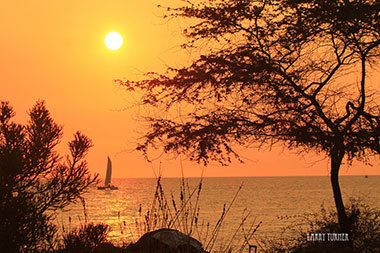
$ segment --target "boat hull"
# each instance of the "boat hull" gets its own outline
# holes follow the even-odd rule
[[[98,186],[97,189],[100,190],[118,190],[118,187],[114,186]]]

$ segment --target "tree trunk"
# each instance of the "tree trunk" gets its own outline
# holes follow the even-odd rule
[[[340,147],[337,144],[331,151],[331,183],[333,191],[334,199],[337,211],[338,216],[338,220],[340,227],[340,233],[348,233],[349,241],[345,244],[352,249],[353,245],[351,233],[351,225],[349,222],[345,209],[343,202],[340,188],[339,183],[339,171],[345,152],[344,148]]]

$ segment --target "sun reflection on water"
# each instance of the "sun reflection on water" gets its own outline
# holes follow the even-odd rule
[[[256,235],[274,235],[280,232],[284,226],[289,225],[286,220],[279,220],[278,217],[298,214],[300,215],[306,212],[318,212],[322,203],[326,206],[334,206],[328,177],[268,177],[266,178],[204,178],[200,206],[201,212],[200,219],[215,224],[221,214],[224,204],[230,202],[238,187],[243,183],[243,188],[236,202],[227,217],[221,237],[228,237],[232,230],[236,228],[240,221],[244,209],[248,208],[257,222],[264,221]],[[140,223],[136,225],[136,221],[139,217],[140,204],[143,211],[142,215],[151,207],[156,185],[155,179],[116,179],[112,181],[120,190],[97,190],[94,186],[84,196],[87,214],[86,219],[82,203],[71,204],[69,211],[58,214],[57,219],[58,226],[65,225],[65,230],[87,222],[108,224],[111,229],[109,236],[114,243],[119,245],[123,242],[129,242],[137,240],[144,230]],[[341,181],[344,196],[348,197],[353,196],[365,197],[365,201],[374,208],[380,208],[380,190],[378,186],[380,182],[380,176],[372,176],[368,178],[358,177],[342,177]],[[179,191],[180,179],[171,178],[167,179],[163,178],[162,183],[167,199],[172,193],[175,198],[179,199]],[[194,187],[199,183],[199,179],[191,178],[189,181],[190,187]]]

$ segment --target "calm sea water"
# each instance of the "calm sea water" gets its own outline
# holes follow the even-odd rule
[[[326,208],[333,207],[333,198],[329,177],[259,177],[257,178],[204,178],[200,198],[200,221],[208,222],[212,225],[216,223],[222,212],[224,204],[230,203],[241,184],[241,189],[234,204],[228,214],[220,232],[220,240],[225,241],[236,229],[241,221],[243,213],[250,211],[251,215],[247,222],[256,224],[262,221],[261,225],[256,233],[256,237],[275,237],[279,235],[284,227],[288,225],[293,221],[285,219],[279,217],[299,215],[318,212],[323,204]],[[104,191],[93,188],[84,195],[86,206],[88,222],[109,224],[111,228],[110,238],[115,242],[135,240],[138,233],[135,219],[139,217],[140,204],[144,212],[152,206],[156,183],[156,179],[114,179],[113,183],[120,188],[114,191]],[[343,197],[346,201],[351,197],[359,198],[372,207],[380,208],[380,176],[345,176],[340,179]],[[83,207],[81,203],[70,205],[69,210],[57,216],[57,223],[66,227],[73,227],[85,221]],[[171,193],[178,201],[180,189],[181,178],[163,178],[162,183],[167,199],[171,202]],[[195,178],[186,179],[191,190],[196,188],[201,179]]]

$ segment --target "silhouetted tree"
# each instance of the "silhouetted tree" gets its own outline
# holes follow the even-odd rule
[[[50,222],[54,215],[54,211],[61,209],[78,199],[88,186],[97,179],[90,176],[84,158],[92,144],[90,139],[79,132],[74,135],[74,139],[69,144],[70,156],[63,157],[56,153],[55,148],[62,136],[62,127],[56,124],[51,117],[43,101],[38,101],[29,113],[30,117],[29,123],[22,125],[10,121],[15,114],[8,102],[1,102],[0,121],[0,252],[33,252],[39,250],[47,250],[47,246],[52,244],[57,228]]]
[[[182,46],[200,54],[189,66],[182,68],[169,68],[166,74],[148,73],[147,79],[140,81],[118,81],[129,90],[143,90],[141,104],[157,106],[160,110],[160,115],[147,117],[152,126],[137,148],[146,154],[149,146],[163,145],[164,152],[172,151],[189,154],[190,159],[206,163],[212,159],[225,164],[230,162],[231,156],[238,156],[234,148],[236,144],[248,146],[264,146],[279,143],[288,148],[305,152],[314,151],[324,154],[331,159],[331,181],[341,231],[350,232],[350,223],[344,208],[338,178],[339,170],[344,159],[350,162],[356,159],[367,162],[370,155],[378,155],[380,151],[379,139],[380,127],[379,106],[374,102],[379,96],[368,81],[369,72],[374,71],[371,67],[378,60],[380,40],[380,2],[375,0],[323,0],[319,1],[299,0],[238,0],[216,1],[211,0],[196,4],[186,0],[183,7],[168,8],[168,18],[190,18],[190,25],[183,32],[189,41]],[[182,111],[182,115],[174,114]]]

